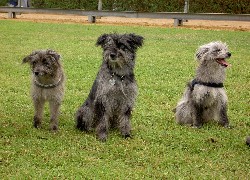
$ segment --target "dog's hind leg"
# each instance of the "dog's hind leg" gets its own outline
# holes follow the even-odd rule
[[[60,106],[60,103],[54,101],[50,101],[49,103],[50,109],[50,130],[53,131],[59,130],[58,129],[58,118]]]
[[[81,107],[80,107],[76,114],[76,128],[77,128],[82,131],[86,131],[86,132],[90,131],[90,130],[92,126],[93,117],[93,113],[89,107],[85,104]]]
[[[220,124],[225,127],[229,127],[229,122],[227,114],[227,104],[223,104],[225,105],[222,105],[220,111],[220,115],[219,124]]]
[[[119,122],[119,128],[123,137],[126,138],[131,137],[130,133],[131,129],[130,119],[131,117],[132,108],[129,107],[125,113],[123,113],[119,118],[118,116]]]
[[[34,123],[33,121],[34,124],[33,124],[35,128],[40,128],[41,126],[43,114],[44,107],[45,101],[43,100],[33,99],[33,100],[35,111],[34,120],[33,118]]]

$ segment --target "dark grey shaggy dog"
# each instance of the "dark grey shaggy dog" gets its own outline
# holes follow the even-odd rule
[[[95,128],[97,136],[100,141],[106,141],[109,128],[113,128],[118,127],[120,130],[123,137],[130,137],[131,126],[130,122],[131,114],[137,94],[137,86],[134,74],[134,70],[136,53],[137,48],[143,46],[143,37],[133,34],[103,34],[98,39],[96,45],[103,47],[103,61],[88,97],[82,106],[78,110],[76,114],[76,127],[83,131],[89,131]]]
[[[175,111],[175,115],[177,123],[182,124],[189,124],[195,127],[201,127],[203,123],[212,120],[217,120],[222,126],[229,127],[229,122],[227,114],[227,96],[224,88],[223,87],[223,83],[226,77],[225,71],[227,66],[230,64],[226,61],[231,55],[226,44],[221,42],[212,42],[199,47],[195,55],[199,65],[196,71],[195,78],[189,82],[187,86],[183,96],[177,105]]]

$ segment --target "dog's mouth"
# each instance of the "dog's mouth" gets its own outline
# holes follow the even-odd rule
[[[230,65],[225,59],[221,58],[217,59],[216,58],[216,62],[225,67],[228,67]]]

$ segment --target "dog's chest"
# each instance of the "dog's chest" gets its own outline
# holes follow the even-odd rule
[[[38,88],[40,87],[35,87],[35,84],[32,90],[32,96],[34,100],[38,100],[39,102],[39,100],[50,101],[60,102],[62,100],[64,92],[63,87],[64,86],[59,86],[55,88],[48,89]]]
[[[218,103],[227,101],[227,97],[224,89],[222,88],[217,88],[209,87],[201,85],[196,85],[193,92],[193,98],[198,104],[202,103],[203,106],[207,106],[208,107]]]
[[[134,80],[132,81],[126,77],[122,79],[119,77],[113,76],[115,77],[111,77],[107,78],[102,82],[101,86],[96,94],[100,97],[106,102],[110,105],[117,107],[117,106],[121,106],[125,103],[129,103],[128,102],[132,104],[135,100],[137,93],[137,86],[135,81]]]
[[[106,83],[107,83],[106,91],[107,95],[109,95],[111,99],[112,97],[117,99],[118,98],[124,96],[126,96],[134,92],[136,88],[134,83],[128,82],[127,80],[123,80],[116,78],[112,77],[114,78],[110,78]]]

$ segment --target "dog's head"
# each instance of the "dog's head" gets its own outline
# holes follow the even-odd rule
[[[58,68],[61,67],[60,60],[60,55],[56,52],[53,50],[49,49],[47,50],[38,50],[34,51],[23,59],[23,63],[29,63],[33,74],[38,77],[47,75],[52,76],[56,73]]]
[[[230,53],[226,44],[219,41],[217,42],[213,42],[200,46],[197,51],[195,55],[197,59],[200,63],[215,63],[215,62],[219,65],[225,67],[226,67],[230,64],[225,60],[231,57],[231,53]]]
[[[121,34],[123,35],[117,34],[102,34],[98,39],[96,43],[97,47],[98,46],[100,45],[103,49],[103,53],[104,61],[106,61],[110,67],[115,68],[122,68],[125,66],[123,65],[128,66],[132,65],[133,68],[134,64],[134,61],[137,48],[141,47],[143,44],[143,37],[138,35],[132,34]]]

